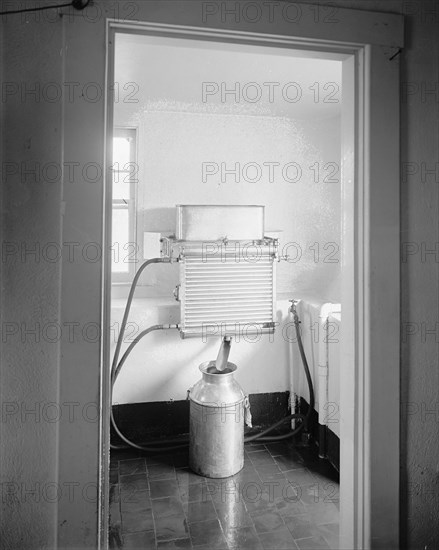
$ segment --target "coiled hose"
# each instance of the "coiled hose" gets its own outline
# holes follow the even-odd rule
[[[308,424],[311,413],[314,407],[314,392],[309,368],[304,350],[300,332],[300,321],[296,309],[296,302],[292,301],[291,311],[293,315],[297,339],[309,389],[310,401],[306,415],[296,413],[288,415],[268,428],[256,434],[245,437],[244,442],[257,440],[269,442],[278,441],[293,437],[303,429],[308,430]],[[111,396],[116,381],[125,362],[133,349],[141,339],[153,331],[173,328],[177,329],[179,325],[153,325],[140,333],[129,346],[119,362],[118,362],[128,317],[137,284],[141,274],[147,266],[156,263],[168,263],[173,261],[169,258],[154,258],[143,263],[133,279],[124,313],[113,359],[111,371]],[[116,423],[113,412],[113,407],[111,407],[110,418],[114,430],[119,437],[126,445],[122,446],[111,445],[111,449],[124,449],[128,446],[140,450],[148,452],[166,452],[186,447],[190,443],[187,437],[163,440],[150,441],[147,446],[138,444],[130,440],[121,432]],[[301,425],[286,434],[275,436],[266,436],[271,432],[291,419],[302,419]]]

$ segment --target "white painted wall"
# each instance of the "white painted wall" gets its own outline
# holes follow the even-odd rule
[[[56,410],[47,408],[49,403],[59,404],[58,391],[61,359],[59,339],[51,331],[45,332],[46,323],[58,324],[60,320],[60,305],[61,269],[60,261],[49,262],[43,250],[46,242],[60,243],[61,227],[62,175],[50,183],[43,175],[44,167],[51,163],[59,168],[62,157],[62,103],[42,101],[40,93],[26,95],[24,85],[29,90],[45,82],[62,82],[61,56],[63,41],[61,25],[43,21],[26,25],[9,17],[6,25],[2,17],[2,92],[9,92],[2,96],[1,106],[3,207],[2,212],[2,344],[0,398],[2,413],[0,421],[0,485],[1,489],[0,536],[2,547],[10,549],[54,547],[56,543],[57,503],[48,483],[57,484],[58,451]]]
[[[141,242],[145,230],[157,232],[175,231],[175,204],[265,204],[265,226],[268,231],[279,230],[281,254],[290,254],[290,260],[277,263],[277,295],[298,298],[306,296],[336,302],[340,295],[340,172],[336,182],[324,183],[325,171],[319,184],[313,181],[314,174],[308,167],[318,164],[322,169],[328,161],[339,167],[339,118],[299,121],[278,117],[249,116],[160,111],[141,113],[138,121],[139,145],[139,200],[138,235]],[[114,401],[120,403],[150,400],[182,399],[190,381],[199,376],[192,364],[216,358],[219,341],[212,342],[210,348],[200,341],[180,342],[174,336],[175,346],[163,345],[160,338],[151,336],[132,353],[115,388]],[[286,343],[278,336],[274,352],[271,345],[261,354],[268,337],[264,336],[259,344],[240,342],[239,346],[233,345],[231,359],[236,361],[240,369],[252,368],[244,389],[250,393],[286,391],[290,365],[285,359],[288,351]],[[178,306],[168,311],[168,301],[178,280],[178,265],[150,266],[143,279],[144,288],[138,291],[142,297],[164,297],[157,307],[154,301],[137,300],[130,320],[142,329],[159,316],[179,323]],[[201,167],[205,159],[232,167],[238,162],[242,166],[249,162],[278,162],[281,166],[294,161],[302,173],[293,184],[285,180],[280,173],[271,184],[267,175],[254,184],[243,176],[228,176],[223,184],[219,173],[202,182]],[[278,303],[279,317],[285,319],[289,305]],[[113,326],[121,317],[121,311],[116,312],[113,301]],[[272,358],[277,368],[267,372],[266,365]],[[150,365],[146,376],[144,365],[146,361]]]
[[[204,344],[200,338],[191,338],[181,339],[177,330],[168,330],[151,333],[136,346],[123,368],[115,386],[113,402],[119,404],[123,403],[177,400],[186,400],[186,392],[201,377],[198,367],[202,362],[215,359],[219,350],[220,338],[211,338]],[[236,378],[246,393],[262,393],[289,390],[289,370],[288,325],[288,300],[278,300],[276,319],[279,324],[279,328],[274,335],[244,335],[239,342],[233,341],[229,360],[238,366]],[[138,325],[142,329],[157,323],[176,323],[179,318],[179,304],[163,299],[158,300],[148,299],[138,299],[134,304],[132,309],[130,333],[132,338]],[[114,305],[115,322],[120,321],[122,317],[124,304],[122,300],[118,300]]]
[[[323,93],[323,82],[340,81],[340,64],[333,61],[314,61],[288,56],[286,51],[261,48],[255,53],[211,46],[206,52],[191,41],[124,37],[116,39],[116,60],[115,81],[121,83],[139,74],[136,102],[117,101],[114,106],[115,127],[136,127],[138,134],[138,209],[137,228],[138,250],[143,251],[143,232],[175,232],[175,204],[261,204],[265,206],[265,227],[267,232],[278,231],[281,255],[290,254],[289,260],[277,263],[278,322],[282,323],[273,340],[265,334],[258,343],[242,341],[233,344],[230,360],[238,364],[238,377],[248,394],[289,390],[288,342],[282,336],[289,305],[285,298],[310,296],[319,299],[336,301],[340,299],[340,117],[341,88],[334,96],[336,103],[323,103],[323,95],[317,102],[309,86],[317,80]],[[157,335],[148,336],[130,356],[114,389],[114,403],[123,403],[184,398],[188,387],[199,378],[198,365],[217,356],[219,338],[205,344],[199,339],[181,341],[177,335]],[[157,322],[179,323],[179,305],[172,301],[172,291],[178,283],[178,265],[152,265],[142,278],[130,319],[137,331]],[[279,92],[272,103],[263,100],[252,103],[228,94],[223,101],[202,101],[202,82],[211,81],[225,82],[228,88],[238,81],[241,91],[246,82],[262,83],[268,81],[297,82],[303,96],[297,103],[288,103]],[[112,326],[117,327],[123,313],[124,300],[114,299],[112,303]],[[230,170],[238,166],[238,175],[222,173],[221,162]],[[205,163],[219,172],[202,177]],[[134,57],[127,54],[127,46],[139,48]],[[118,286],[113,289],[113,297],[124,296]],[[259,165],[247,172],[242,169],[249,163]],[[277,163],[272,174],[264,163]],[[286,171],[282,171],[288,163],[295,163]]]

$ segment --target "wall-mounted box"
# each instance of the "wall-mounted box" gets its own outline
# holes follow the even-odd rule
[[[264,236],[264,206],[252,205],[177,205],[176,239],[187,241],[203,241],[236,240],[262,240]]]

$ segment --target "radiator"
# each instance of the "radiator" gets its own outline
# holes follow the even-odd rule
[[[162,255],[178,258],[179,264],[180,283],[175,296],[181,302],[181,315],[180,330],[182,337],[203,336],[245,335],[259,333],[270,333],[274,331],[275,308],[275,281],[277,253],[277,241],[270,238],[262,238],[250,240],[229,240],[225,237],[219,240],[199,241],[182,240],[171,237],[162,239]],[[244,223],[245,230],[248,235],[249,224]],[[212,219],[212,225],[218,225],[218,220]],[[222,233],[228,233],[223,228]],[[181,219],[178,227],[182,226]],[[260,211],[256,214],[260,217]]]

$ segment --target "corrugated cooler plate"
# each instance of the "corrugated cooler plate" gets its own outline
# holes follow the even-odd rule
[[[275,269],[274,257],[267,246],[256,261],[250,262],[241,257],[238,262],[235,255],[225,255],[222,260],[212,257],[203,258],[199,255],[190,256],[190,251],[180,259],[180,269],[181,329],[182,335],[214,335],[226,330],[228,334],[264,332],[273,332],[272,325],[274,321]]]

